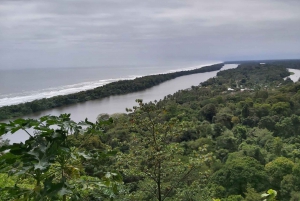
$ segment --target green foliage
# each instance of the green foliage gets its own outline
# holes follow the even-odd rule
[[[1,165],[0,184],[2,200],[15,200],[22,198],[29,200],[135,200],[210,201],[214,200],[229,201],[257,201],[274,199],[274,191],[267,191],[270,187],[277,191],[276,199],[282,201],[299,200],[300,184],[300,139],[298,135],[300,120],[300,84],[296,83],[284,82],[282,78],[290,74],[283,65],[291,66],[293,64],[283,62],[281,66],[274,63],[263,65],[254,62],[241,65],[236,69],[222,71],[215,77],[188,90],[181,90],[172,95],[166,96],[163,100],[147,103],[138,100],[138,106],[128,110],[129,114],[99,115],[99,122],[93,123],[87,121],[79,123],[72,122],[67,114],[57,117],[44,117],[38,120],[17,120],[7,124],[0,123],[0,134],[33,128],[35,132],[28,132],[30,138],[24,143],[10,145],[2,142],[0,161]],[[56,106],[140,90],[184,74],[180,73],[145,77],[131,81],[120,81],[86,92],[28,103],[7,108],[1,108],[0,115],[17,115]],[[216,69],[221,66],[217,65],[203,71]],[[228,87],[235,87],[234,91],[227,91]]]
[[[246,87],[252,87],[256,84],[259,83],[263,85],[275,84],[277,81],[277,83],[281,81],[283,77],[289,76],[289,72],[282,66],[277,65],[272,65],[246,64],[242,64],[236,69],[232,69],[218,72],[218,77],[221,77],[222,80],[230,80],[233,78],[238,81],[243,81],[242,85]],[[265,98],[265,94],[263,97]],[[260,96],[256,97],[259,98]]]
[[[279,157],[273,161],[269,162],[265,167],[266,171],[268,174],[271,185],[275,188],[278,189],[280,188],[280,183],[285,175],[287,175],[291,173],[294,166],[294,163],[290,160],[284,157]]]
[[[264,198],[265,198],[264,201],[275,201],[275,197],[277,196],[277,191],[273,190],[274,189],[270,189],[267,191],[268,192],[261,195],[263,199]]]
[[[248,185],[248,186],[245,193],[245,197],[244,201],[256,201],[261,200],[261,195],[255,191],[255,189]]]
[[[246,127],[242,125],[239,125],[235,126],[232,130],[232,131],[234,135],[236,139],[237,137],[238,142],[240,143],[247,138],[247,129],[248,131],[247,127]]]
[[[290,104],[286,102],[278,102],[274,104],[273,103],[271,110],[277,114],[288,115],[290,112]]]
[[[296,201],[300,200],[300,192],[295,192],[294,190],[291,194],[291,196],[290,201]]]
[[[290,137],[299,135],[298,134],[298,130],[300,129],[300,117],[295,115],[291,115],[290,117],[286,117],[281,119],[280,121],[276,123],[275,127],[278,132],[278,134],[276,135],[281,136],[286,138]]]
[[[257,116],[261,118],[261,117],[268,116],[271,110],[271,105],[269,104],[260,104],[256,103],[258,104],[254,104],[254,108]]]
[[[259,122],[258,125],[259,128],[264,128],[270,131],[274,131],[275,130],[276,118],[275,120],[276,116],[275,117],[265,116],[266,117],[262,117]]]
[[[181,135],[187,128],[184,122],[179,123],[178,119],[174,118],[167,122],[163,122],[162,112],[154,103],[144,104],[141,100],[137,100],[139,106],[134,108],[134,113],[131,114],[130,124],[131,134],[128,144],[130,148],[128,153],[119,153],[117,160],[117,165],[123,174],[129,188],[138,188],[134,193],[129,193],[126,197],[131,200],[151,200],[153,199],[161,201],[171,197],[176,197],[181,196],[179,192],[184,186],[189,187],[188,183],[196,182],[193,177],[201,169],[210,164],[211,154],[205,154],[206,150],[204,147],[198,147],[187,157],[182,146],[176,142]]]
[[[243,197],[240,195],[230,195],[230,196],[224,199],[221,200],[223,201],[243,201]]]
[[[231,131],[227,130],[226,131],[222,133],[222,135],[217,138],[216,137],[216,142],[217,148],[226,149],[230,151],[235,151],[237,148],[237,137],[236,139],[234,135]]]
[[[266,155],[264,150],[257,145],[251,144],[251,145],[246,143],[242,143],[241,145],[240,143],[239,149],[240,151],[238,152],[243,154],[241,155],[248,156],[254,158],[258,161],[263,165],[266,163]]]
[[[211,122],[213,117],[216,115],[217,111],[216,106],[214,104],[208,103],[210,104],[205,105],[201,110],[202,115],[206,118],[206,120],[210,121]]]
[[[18,183],[18,186],[22,188],[33,188],[34,186],[33,184],[32,186],[33,179],[29,178],[24,178],[16,176],[9,176],[8,174],[4,173],[0,173],[0,189],[10,188],[11,187],[15,185],[15,183]],[[13,197],[6,191],[2,191],[0,195],[0,200],[9,200]]]
[[[242,157],[236,158],[234,157],[226,162],[224,166],[219,170],[214,173],[211,178],[211,182],[226,187],[226,195],[243,195],[246,190],[248,184],[256,190],[259,191],[263,190],[268,183],[267,180],[267,175],[265,171],[263,166],[256,160],[250,157]]]
[[[83,151],[78,147],[72,147],[68,136],[79,136],[86,133],[90,136],[102,133],[102,122],[98,122],[94,124],[86,120],[78,124],[71,120],[70,115],[64,114],[58,117],[54,116],[44,116],[37,120],[29,119],[19,119],[6,123],[1,123],[0,126],[1,135],[9,132],[14,133],[21,129],[29,135],[29,139],[24,142],[1,146],[0,151],[5,151],[0,158],[0,170],[7,173],[14,178],[19,178],[14,180],[15,184],[2,187],[1,191],[5,192],[10,199],[33,200],[82,200],[84,194],[77,190],[79,187],[83,190],[93,185],[97,186],[101,188],[111,189],[111,193],[106,196],[112,197],[116,193],[116,186],[121,177],[118,174],[109,172],[102,176],[98,176],[99,179],[81,180],[86,163],[101,154],[105,157],[104,154],[95,150],[93,152]],[[31,185],[24,186],[18,182],[19,179],[28,178],[32,181]],[[35,132],[31,134],[26,130],[34,128]],[[100,195],[96,192],[92,192],[96,197]],[[84,142],[80,145],[83,146]]]

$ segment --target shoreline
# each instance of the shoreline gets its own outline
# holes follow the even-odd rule
[[[189,69],[181,71],[173,72],[162,74],[149,75],[135,78],[130,80],[121,80],[114,82],[109,83],[105,85],[88,90],[70,94],[66,95],[62,95],[56,96],[49,98],[45,98],[24,103],[13,105],[0,107],[0,120],[5,120],[31,114],[33,113],[56,108],[73,104],[85,102],[90,100],[94,100],[108,97],[114,95],[121,95],[144,90],[160,84],[166,81],[179,77],[186,75],[216,71],[221,69],[224,65],[224,63],[219,63],[214,65],[206,66],[202,66],[198,68],[190,70]]]
[[[206,63],[208,64],[203,64],[195,66],[183,68],[178,68],[173,70],[169,70],[161,72],[142,75],[139,74],[135,75],[134,74],[116,78],[108,78],[88,81],[52,87],[36,90],[21,92],[10,94],[0,94],[0,107],[15,105],[42,99],[45,98],[51,98],[56,96],[73,94],[84,91],[90,90],[106,85],[110,83],[119,81],[124,80],[133,80],[137,78],[148,76],[163,74],[167,74],[177,72],[199,69],[203,67],[213,65],[219,63]]]

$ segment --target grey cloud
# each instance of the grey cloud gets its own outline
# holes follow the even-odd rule
[[[199,0],[167,0],[161,1],[151,0],[147,1],[129,0],[54,0],[8,1],[0,0],[0,68],[14,68],[41,67],[88,66],[124,64],[124,65],[137,64],[145,65],[150,64],[192,62],[211,60],[215,61],[237,59],[257,59],[296,58],[300,53],[300,27],[300,1],[292,0],[283,1],[277,0],[229,0],[225,1],[213,0],[209,1]]]

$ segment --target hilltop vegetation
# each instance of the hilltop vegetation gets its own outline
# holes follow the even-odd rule
[[[96,123],[86,121],[79,124],[71,121],[69,114],[58,117],[43,117],[39,120],[17,120],[8,124],[0,124],[0,134],[20,129],[35,128],[36,134],[31,136],[24,144],[4,145],[0,151],[5,151],[0,158],[0,166],[3,173],[11,175],[9,183],[0,181],[0,188],[5,193],[0,195],[2,200],[11,200],[19,198],[26,200],[150,200],[172,200],[211,201],[215,200],[228,201],[256,201],[265,199],[274,200],[277,191],[276,201],[300,200],[300,140],[298,133],[300,126],[300,84],[283,78],[290,75],[285,66],[272,64],[242,64],[238,68],[219,72],[218,76],[188,90],[181,90],[174,94],[166,96],[163,100],[145,103],[138,99],[138,106],[127,110],[128,114],[102,115]]]
[[[262,63],[274,65],[280,65],[286,67],[284,68],[300,69],[300,60],[298,59],[289,59],[285,60],[258,60],[240,61],[228,61],[223,63],[228,64],[252,64],[256,65]]]

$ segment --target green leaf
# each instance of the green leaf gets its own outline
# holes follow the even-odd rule
[[[48,162],[44,161],[39,161],[38,163],[34,165],[34,170],[38,170],[38,169],[42,171],[43,170],[47,169],[50,165]]]
[[[274,189],[270,189],[266,192],[271,195],[275,195],[276,196],[277,195],[277,191],[273,190]]]
[[[1,136],[8,133],[7,124],[5,123],[0,123],[0,136]]]

